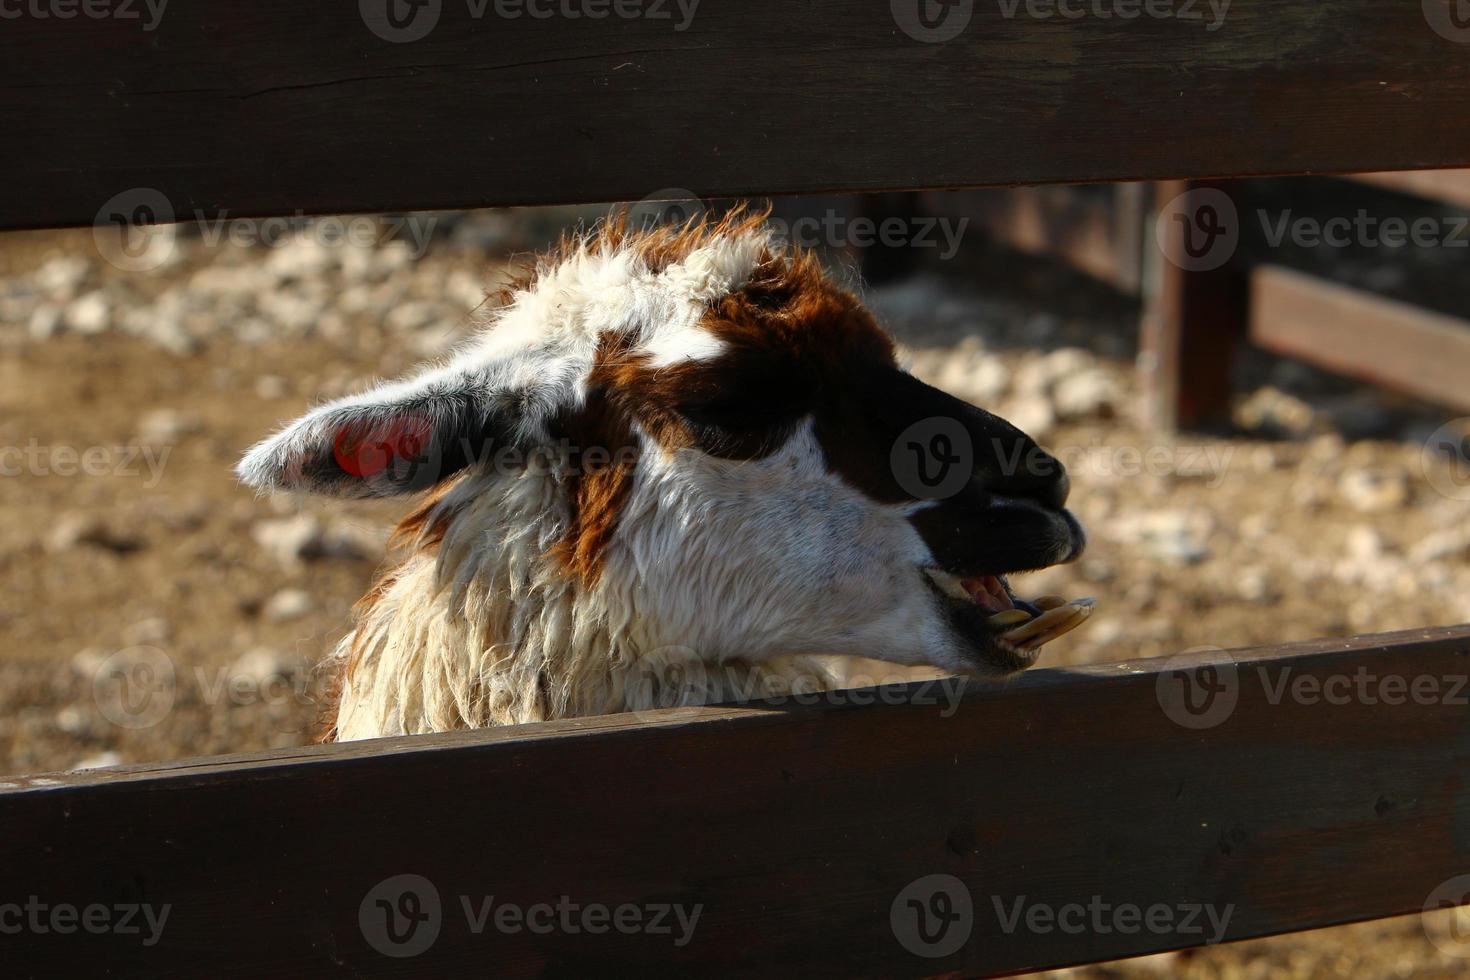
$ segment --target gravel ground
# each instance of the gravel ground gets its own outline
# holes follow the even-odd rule
[[[10,451],[0,489],[0,679],[0,771],[11,773],[111,765],[307,742],[314,720],[312,665],[340,635],[382,556],[387,527],[403,505],[263,500],[236,485],[230,469],[244,447],[317,400],[405,370],[463,338],[470,312],[511,261],[510,249],[539,245],[576,211],[431,216],[434,232],[421,249],[408,228],[388,242],[321,245],[315,226],[279,245],[214,243],[198,233],[180,235],[157,268],[130,273],[107,261],[89,231],[0,235],[0,446]],[[1055,268],[994,253],[977,243],[952,262],[934,262],[906,281],[868,292],[920,377],[1009,417],[1061,455],[1073,468],[1074,503],[1093,540],[1083,562],[1031,576],[1020,589],[1099,597],[1094,623],[1048,648],[1044,663],[1075,664],[1470,620],[1470,485],[1424,445],[1453,415],[1260,355],[1245,364],[1234,432],[1159,442],[1140,425],[1132,364],[1135,311],[1127,301]],[[1085,977],[1463,976],[1467,964],[1430,944],[1418,916],[1075,971]],[[167,706],[140,712],[126,701],[119,672],[172,674]]]

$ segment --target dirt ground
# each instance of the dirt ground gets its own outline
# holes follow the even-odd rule
[[[313,665],[335,642],[382,558],[386,530],[403,505],[265,500],[236,484],[231,468],[244,448],[320,399],[399,373],[462,337],[482,286],[493,285],[512,248],[532,246],[567,214],[512,221],[501,213],[446,219],[421,257],[398,241],[376,246],[214,246],[186,236],[161,268],[129,274],[107,263],[89,231],[0,236],[0,528],[0,773],[33,772],[250,750],[308,742],[315,721]],[[871,290],[871,303],[899,336],[916,374],[1015,420],[1072,465],[1075,507],[1093,537],[1084,561],[1019,582],[1021,591],[1097,596],[1099,612],[1087,628],[1048,648],[1043,664],[1084,663],[1470,620],[1470,486],[1452,462],[1425,450],[1426,439],[1454,415],[1258,355],[1245,368],[1236,431],[1160,442],[1139,425],[1132,361],[1136,311],[1129,302],[1059,269],[995,253],[978,242],[952,263],[932,263],[911,280]],[[1072,971],[1079,977],[1458,977],[1468,972],[1470,947],[1441,951],[1414,917]],[[155,670],[170,694],[161,712],[127,703],[122,674]]]

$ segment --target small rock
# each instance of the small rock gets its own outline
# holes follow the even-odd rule
[[[240,656],[230,665],[228,672],[232,685],[246,684],[252,685],[258,690],[263,690],[281,680],[288,680],[296,674],[301,666],[299,662],[273,649],[259,646]]]
[[[34,280],[40,288],[61,298],[70,298],[88,278],[91,271],[91,264],[86,260],[78,256],[59,256],[49,260],[34,272]]]
[[[1403,473],[1393,470],[1371,469],[1352,469],[1343,473],[1338,482],[1338,493],[1347,504],[1362,513],[1378,513],[1400,509],[1409,501],[1409,487],[1407,479]]]
[[[322,557],[349,560],[357,560],[381,557],[386,550],[389,533],[387,527],[377,526],[371,527],[359,524],[345,522],[330,527],[325,534]]]
[[[42,303],[34,310],[28,322],[28,331],[32,339],[40,341],[49,339],[54,336],[60,331],[62,324],[62,312],[61,308],[53,304]]]
[[[1164,510],[1115,521],[1111,532],[1119,542],[1135,545],[1146,556],[1171,564],[1193,564],[1204,560],[1210,553],[1208,542],[1213,529],[1213,521],[1206,511]]]
[[[262,611],[265,618],[270,622],[277,623],[298,619],[311,613],[314,608],[314,602],[310,594],[301,589],[285,589],[272,596],[265,604]]]
[[[1016,372],[1013,387],[1018,392],[1029,394],[1050,393],[1055,386],[1064,380],[1095,367],[1095,359],[1091,353],[1082,349],[1069,347],[1056,350],[1022,364]]]
[[[390,310],[385,318],[386,325],[394,331],[403,332],[418,330],[428,326],[445,315],[439,304],[423,301],[410,301],[396,306]]]
[[[1236,582],[1237,594],[1243,599],[1250,602],[1266,602],[1275,596],[1272,579],[1268,569],[1258,566],[1252,566],[1242,569]]]
[[[274,247],[265,264],[265,269],[277,278],[285,280],[298,280],[320,275],[336,265],[336,257],[332,248],[305,235],[291,238]]]
[[[1296,438],[1306,437],[1313,429],[1317,418],[1315,410],[1305,402],[1274,387],[1265,386],[1252,393],[1238,405],[1234,413],[1236,422],[1245,429]]]
[[[290,567],[303,561],[321,556],[324,540],[324,531],[321,521],[312,515],[303,514],[290,517],[259,521],[252,527],[252,537],[261,548],[269,553],[281,564]]]
[[[1034,439],[1043,440],[1056,424],[1056,416],[1050,401],[1044,396],[1036,394],[1018,396],[1012,399],[1003,415],[1009,422]]]
[[[288,382],[279,375],[262,375],[256,379],[254,387],[256,396],[264,400],[277,400],[287,397],[290,391]]]
[[[47,534],[45,540],[45,548],[52,553],[65,552],[84,545],[108,547],[111,541],[111,536],[104,521],[99,516],[90,513],[70,512],[60,516]]]
[[[112,307],[110,299],[102,290],[96,290],[82,296],[68,304],[62,317],[67,328],[83,335],[95,335],[107,331],[111,325]]]
[[[79,705],[69,704],[58,710],[55,716],[55,723],[58,729],[64,733],[71,735],[85,735],[92,727],[92,720],[88,712],[84,711]]]
[[[1064,420],[1091,418],[1108,419],[1116,416],[1123,397],[1121,390],[1113,377],[1102,368],[1090,368],[1060,379],[1055,386],[1052,398],[1057,415]]]
[[[1348,533],[1346,544],[1346,553],[1356,561],[1364,563],[1373,563],[1382,559],[1385,551],[1385,545],[1383,537],[1376,529],[1369,525],[1360,524],[1353,527]]]
[[[197,413],[187,412],[164,408],[152,410],[143,415],[138,424],[138,438],[143,443],[159,445],[170,445],[178,442],[183,436],[198,433],[204,428],[202,419]]]
[[[127,646],[148,645],[155,645],[167,642],[172,633],[172,624],[164,617],[150,617],[126,627],[121,634],[122,642]]]
[[[308,334],[323,311],[322,300],[298,290],[278,290],[261,297],[259,303],[260,312],[271,322],[290,335]]]
[[[1426,535],[1412,547],[1409,553],[1411,560],[1416,563],[1438,562],[1448,560],[1460,560],[1470,557],[1470,528],[1453,528],[1431,532]]]

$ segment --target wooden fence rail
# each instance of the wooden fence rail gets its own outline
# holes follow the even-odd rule
[[[621,0],[605,17],[532,16],[554,0],[175,0],[163,7],[137,0],[128,16],[24,16],[0,18],[0,127],[9,150],[0,156],[0,227],[83,225],[126,218],[147,202],[129,191],[157,189],[175,217],[306,213],[631,200],[674,186],[708,196],[1288,173],[1384,171],[1470,165],[1470,58],[1445,32],[1454,9],[1400,0],[1246,0],[1132,4],[1138,16],[1066,16],[1048,1],[931,3],[927,0]]]
[[[137,935],[30,928],[2,938],[8,975],[83,976],[105,963],[116,976],[294,977],[504,975],[988,975],[1099,960],[1419,911],[1445,881],[1470,872],[1470,626],[1031,673],[1004,685],[973,686],[954,701],[939,683],[861,691],[811,704],[758,704],[290,750],[120,770],[29,778],[0,787],[0,825],[6,829],[0,928],[9,902],[49,908],[145,905]]]

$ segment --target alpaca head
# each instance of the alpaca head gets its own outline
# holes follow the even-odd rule
[[[1073,560],[1083,549],[1083,531],[1065,507],[1069,483],[1061,465],[1008,422],[920,382],[896,365],[893,345],[858,299],[829,280],[815,259],[769,242],[758,218],[737,217],[671,231],[630,232],[615,221],[547,258],[508,294],[484,331],[445,363],[409,379],[323,405],[252,449],[238,468],[244,481],[260,489],[301,489],[341,496],[381,496],[433,491],[412,527],[419,549],[436,549],[449,536],[490,552],[508,545],[520,515],[486,520],[487,507],[527,507],[535,581],[554,582],[623,634],[623,647],[681,645],[710,663],[809,653],[846,654],[973,673],[998,674],[1025,668],[1035,659],[1034,646],[1009,642],[990,618],[1013,604],[1005,574]],[[476,574],[473,569],[441,568],[443,582]]]

